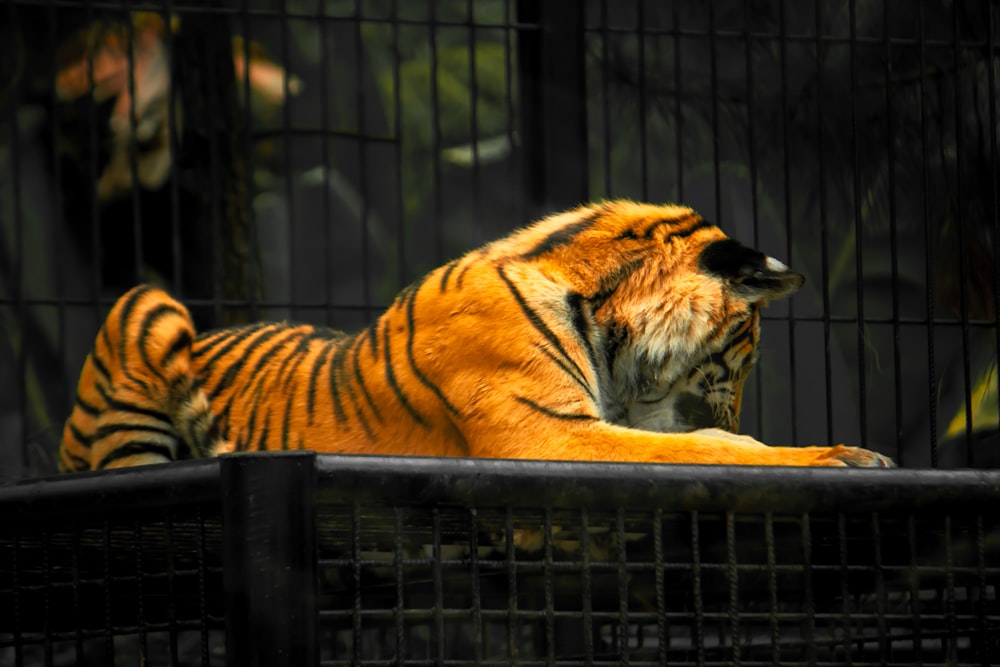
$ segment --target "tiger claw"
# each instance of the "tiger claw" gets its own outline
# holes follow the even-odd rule
[[[888,457],[872,451],[857,447],[852,447],[840,445],[831,448],[822,456],[820,465],[846,467],[877,468],[895,468],[896,464]]]

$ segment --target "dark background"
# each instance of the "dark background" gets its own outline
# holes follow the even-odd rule
[[[353,329],[375,318],[399,289],[427,270],[544,213],[606,196],[690,204],[734,236],[786,261],[808,277],[805,290],[767,311],[761,362],[748,387],[742,428],[772,444],[860,443],[891,455],[905,467],[994,467],[998,457],[997,291],[997,7],[987,0],[731,0],[701,1],[317,0],[126,4],[5,0],[0,6],[0,350],[0,477],[50,474],[79,368],[105,312],[118,295],[140,280],[158,280],[186,300],[202,328],[262,318],[289,318]],[[156,22],[175,25],[158,36],[165,92],[123,116],[115,136],[116,97],[61,96],[56,77],[71,65],[92,62],[110,34],[136,44]],[[126,175],[165,155],[169,169],[164,177],[102,194],[98,184],[111,172]],[[237,55],[286,69],[269,95],[235,73]],[[128,92],[150,90],[149,79],[137,70]],[[155,128],[153,136],[122,143],[139,126]]]

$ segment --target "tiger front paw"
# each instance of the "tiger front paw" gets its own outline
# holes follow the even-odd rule
[[[838,445],[827,449],[818,457],[817,465],[823,466],[844,467],[880,468],[896,468],[895,463],[888,457],[878,453],[861,448],[842,445]]]

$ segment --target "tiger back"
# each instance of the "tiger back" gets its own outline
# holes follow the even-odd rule
[[[162,290],[140,286],[124,296],[113,309],[81,374],[76,407],[67,422],[59,464],[67,471],[248,450],[310,449],[322,452],[506,458],[782,465],[889,466],[892,462],[877,453],[850,447],[771,447],[736,433],[743,386],[758,350],[760,307],[797,290],[804,279],[776,260],[739,244],[689,209],[612,200],[553,215],[441,267],[401,292],[377,322],[351,336],[310,325],[265,323],[195,335],[185,309]]]

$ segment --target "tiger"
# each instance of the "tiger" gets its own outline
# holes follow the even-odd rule
[[[890,457],[852,446],[771,446],[738,432],[743,386],[759,352],[761,309],[770,301],[791,295],[805,280],[780,261],[731,239],[689,207],[609,199],[548,216],[439,267],[400,292],[385,312],[368,327],[352,335],[307,323],[265,322],[198,333],[185,306],[161,289],[142,284],[122,296],[111,309],[82,368],[73,409],[65,424],[58,465],[65,472],[108,469],[249,451],[307,449],[323,453],[684,464],[893,467]]]

